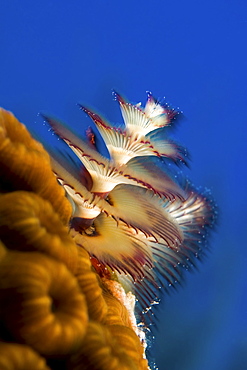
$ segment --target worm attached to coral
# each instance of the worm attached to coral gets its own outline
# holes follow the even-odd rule
[[[84,106],[79,106],[92,120],[101,136],[109,153],[109,158],[102,155],[95,146],[95,139],[91,130],[86,139],[80,138],[63,124],[52,118],[44,117],[49,126],[69,147],[81,162],[78,166],[51,151],[52,165],[58,181],[64,188],[73,206],[73,213],[70,224],[70,232],[77,244],[85,249],[98,264],[114,272],[130,286],[138,298],[141,310],[148,311],[151,304],[156,304],[161,286],[167,287],[181,281],[184,270],[191,268],[195,262],[204,252],[204,245],[215,218],[214,205],[210,198],[193,187],[188,180],[182,178],[180,166],[187,163],[187,150],[169,138],[168,131],[177,115],[177,111],[158,101],[149,92],[145,108],[138,104],[132,104],[115,92],[122,113],[124,124],[120,127],[114,126],[99,114]]]

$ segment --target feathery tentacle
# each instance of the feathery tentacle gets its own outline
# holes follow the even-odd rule
[[[209,230],[214,222],[214,205],[209,199],[192,188],[187,181],[185,185],[181,185],[176,179],[178,171],[173,176],[169,167],[172,162],[176,164],[186,163],[187,151],[169,138],[166,132],[178,112],[154,99],[150,92],[145,106],[131,104],[115,92],[121,110],[125,127],[121,128],[116,127],[88,108],[79,106],[92,119],[101,135],[110,154],[110,160],[97,151],[90,138],[90,142],[79,138],[62,124],[53,118],[44,117],[53,130],[70,148],[79,159],[85,172],[84,180],[68,165],[54,156],[52,160],[53,168],[59,182],[65,189],[74,207],[74,212],[71,222],[71,234],[78,245],[87,250],[93,259],[116,273],[120,280],[125,280],[126,289],[132,289],[137,296],[141,310],[150,313],[150,307],[159,301],[161,287],[174,286],[182,280],[183,271],[190,268],[201,254]]]

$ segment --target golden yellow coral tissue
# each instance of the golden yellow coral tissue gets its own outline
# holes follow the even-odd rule
[[[206,238],[215,218],[214,206],[210,199],[196,190],[188,180],[182,178],[177,166],[187,163],[187,151],[168,137],[167,128],[171,126],[178,112],[156,100],[150,92],[145,107],[132,104],[115,92],[124,121],[121,127],[116,127],[90,109],[80,106],[90,117],[101,135],[109,153],[109,159],[97,151],[95,134],[89,130],[86,138],[80,137],[53,118],[45,117],[46,121],[53,130],[69,147],[79,160],[78,165],[52,150],[48,154],[40,143],[34,140],[23,125],[9,112],[0,110],[0,169],[2,176],[0,182],[0,305],[0,340],[3,346],[10,346],[9,341],[18,343],[5,351],[16,351],[16,362],[20,351],[26,351],[31,359],[41,355],[51,369],[61,365],[67,369],[149,369],[145,355],[145,335],[139,324],[149,325],[152,315],[152,306],[159,301],[161,292],[182,279],[184,270],[192,268],[196,259],[203,254]],[[41,357],[40,368],[47,368]],[[14,307],[19,307],[16,315]]]
[[[50,159],[48,154],[40,143],[33,139],[27,129],[8,111],[1,109],[0,112],[0,152],[1,174],[1,185],[0,189],[4,192],[18,190],[22,190],[34,192],[52,203],[53,207],[59,215],[61,219],[64,223],[68,223],[72,211],[71,206],[68,201],[64,196],[64,190],[60,187],[58,187],[52,172],[50,163]]]

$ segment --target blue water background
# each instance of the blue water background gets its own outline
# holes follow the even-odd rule
[[[37,113],[42,112],[55,115],[82,132],[91,121],[75,106],[79,102],[95,108],[113,122],[120,122],[121,118],[117,104],[110,93],[114,87],[134,102],[145,102],[147,90],[151,90],[156,97],[166,97],[167,102],[182,110],[184,116],[174,133],[175,137],[188,148],[191,155],[191,169],[187,172],[195,185],[203,185],[210,189],[219,206],[220,216],[217,231],[211,239],[211,247],[207,257],[194,274],[187,274],[184,286],[175,293],[164,297],[158,313],[159,326],[152,352],[159,370],[247,370],[247,251],[246,235],[247,225],[246,211],[247,111],[247,47],[247,2],[243,0],[215,0],[201,1],[191,0],[115,1],[111,0],[85,1],[32,1],[2,0],[0,4],[0,106],[10,110],[31,129],[49,141],[50,134]]]

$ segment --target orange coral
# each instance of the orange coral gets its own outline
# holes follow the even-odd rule
[[[88,318],[86,305],[84,297],[80,291],[77,281],[68,270],[65,265],[41,254],[36,252],[31,253],[15,252],[8,252],[0,265],[0,306],[1,320],[16,340],[29,345],[41,353],[47,355],[59,355],[69,353],[78,348],[85,334]]]
[[[68,233],[68,228],[63,225],[58,215],[54,210],[50,203],[39,196],[31,192],[20,191],[16,191],[11,193],[0,194],[0,234],[3,241],[8,248],[23,251],[38,251],[49,255],[65,263],[69,269],[73,272],[77,271],[78,255],[78,249]]]
[[[20,123],[10,112],[0,109],[0,171],[5,175],[1,178],[0,187],[3,191],[21,190],[32,191],[51,202],[54,208],[59,214],[65,224],[71,216],[72,209],[70,203],[65,197],[63,188],[58,185],[51,169],[49,156],[40,143],[33,139],[23,124]]]
[[[88,253],[83,249],[78,247],[79,255],[78,269],[75,275],[82,291],[86,298],[87,302],[88,309],[89,315],[91,319],[99,321],[103,321],[106,317],[108,309],[106,302],[104,298],[102,290],[99,276],[93,271]]]
[[[89,370],[97,370],[95,369],[106,370],[110,369],[113,370],[142,370],[147,369],[147,361],[140,354],[142,351],[141,345],[139,339],[133,331],[126,327],[118,325],[107,326],[107,327],[95,322],[90,322],[87,331],[86,336],[80,351],[73,356],[71,358],[69,369],[72,370],[82,370],[80,369]]]
[[[119,288],[118,285],[120,284],[114,281],[111,282],[111,290],[107,289],[108,285],[106,281],[105,282],[105,287],[103,295],[106,302],[107,302],[108,308],[107,316],[105,321],[107,325],[124,325],[130,327],[132,326],[130,315],[126,307],[123,303],[119,298]]]
[[[7,252],[5,245],[1,242],[1,239],[0,242],[0,261],[3,259]]]
[[[48,370],[50,369],[46,364],[45,360],[36,352],[29,347],[25,345],[21,345],[17,344],[0,342],[0,369],[3,370]]]

